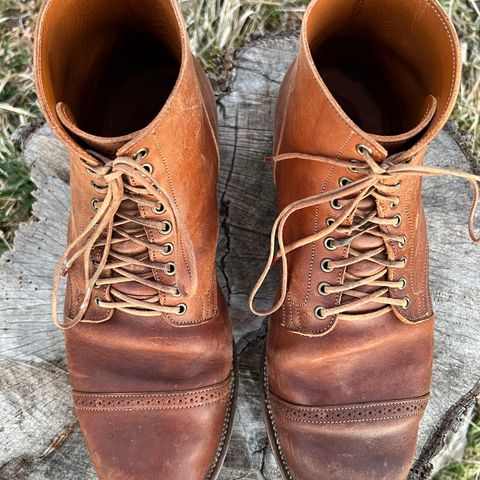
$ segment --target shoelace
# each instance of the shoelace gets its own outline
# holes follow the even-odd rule
[[[193,249],[188,232],[174,203],[154,178],[150,164],[141,164],[134,159],[127,157],[121,157],[111,160],[97,153],[88,151],[98,162],[93,166],[82,160],[88,172],[94,179],[94,187],[103,196],[103,200],[93,199],[92,206],[97,212],[82,234],[70,244],[59,261],[55,273],[52,306],[52,314],[55,325],[62,329],[68,329],[85,320],[85,314],[92,299],[93,293],[96,288],[108,286],[109,301],[103,301],[97,296],[95,300],[97,306],[107,309],[117,309],[126,313],[142,316],[155,316],[160,313],[182,315],[186,312],[186,304],[170,306],[160,304],[162,293],[175,298],[188,292],[182,291],[180,285],[172,286],[156,281],[153,272],[157,270],[173,277],[176,273],[175,262],[156,263],[150,260],[149,252],[154,251],[168,255],[173,252],[173,243],[158,244],[149,241],[145,229],[156,229],[167,236],[177,227],[177,237],[182,239],[190,256],[192,282],[188,293],[193,293],[196,288],[196,263],[191,253]],[[78,312],[74,318],[61,322],[58,317],[58,301],[61,276],[66,276],[74,263],[83,259],[85,274],[84,285],[85,293]],[[128,295],[115,288],[118,284],[136,282],[157,292],[147,298]],[[153,220],[140,217],[139,207],[147,207],[160,216],[170,210],[174,219],[174,225],[167,220]],[[133,242],[141,253],[130,255],[121,254],[112,247],[127,241]],[[95,260],[94,251],[101,252],[100,260]],[[91,275],[92,263],[95,268]]]
[[[335,286],[325,283],[319,285],[318,290],[321,295],[342,293],[354,299],[332,308],[317,307],[315,314],[320,320],[336,314],[339,320],[351,321],[376,318],[390,311],[393,306],[400,306],[406,309],[409,305],[409,299],[396,299],[388,295],[390,288],[405,288],[405,280],[394,282],[386,280],[389,268],[405,268],[406,258],[396,261],[387,260],[386,245],[389,240],[405,247],[406,237],[382,231],[382,226],[399,227],[402,217],[381,218],[378,213],[375,200],[384,200],[398,206],[399,198],[394,195],[401,185],[401,176],[427,177],[436,176],[451,176],[468,180],[472,185],[474,197],[469,220],[469,233],[474,243],[480,243],[480,238],[475,235],[474,220],[479,201],[479,188],[480,176],[453,169],[411,165],[404,153],[395,154],[387,158],[382,164],[378,164],[372,157],[368,148],[359,144],[359,151],[364,158],[364,162],[353,163],[347,160],[297,153],[282,154],[267,160],[277,163],[287,160],[300,159],[351,168],[364,175],[356,181],[346,180],[339,188],[299,200],[286,207],[279,215],[274,224],[271,235],[269,259],[249,298],[249,305],[252,312],[259,316],[266,316],[278,311],[285,302],[288,288],[288,262],[287,255],[297,249],[324,239],[327,250],[334,250],[339,247],[350,246],[348,258],[335,261],[327,260],[322,261],[322,268],[326,271],[343,268],[366,261],[385,267],[373,275],[347,281],[342,285]],[[283,244],[284,228],[291,215],[300,210],[321,205],[329,202],[338,210],[344,210],[338,219],[330,219],[327,227],[314,234],[288,245]],[[254,306],[254,301],[270,270],[281,259],[282,272],[280,295],[277,302],[269,310],[259,311]],[[365,234],[382,237],[384,241],[383,245],[368,251],[357,251],[351,245],[355,240]],[[378,304],[379,308],[373,312],[357,313],[350,312],[368,303]],[[343,234],[347,237],[338,240],[328,236],[335,232]],[[359,289],[366,286],[375,290],[368,293]],[[346,221],[353,218],[352,224],[345,226]],[[278,243],[278,253],[276,253],[276,243]]]

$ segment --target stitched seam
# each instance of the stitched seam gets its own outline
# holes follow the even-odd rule
[[[141,406],[137,407],[133,406],[129,407],[116,407],[118,408],[110,407],[86,407],[76,406],[76,409],[80,411],[100,412],[107,411],[137,411],[160,410],[181,410],[192,409],[215,404],[225,400],[228,395],[224,395],[224,396],[218,399],[211,402],[206,402],[198,404],[185,406],[163,406],[155,407]]]
[[[296,422],[312,424],[335,424],[358,423],[362,423],[378,421],[406,418],[418,416],[421,413],[417,412],[414,414],[408,414],[399,416],[395,416],[364,419],[353,420],[335,421],[316,421],[304,420],[296,418],[286,415],[282,415],[283,417]]]
[[[301,330],[297,329],[296,331],[302,332],[306,334],[321,334],[326,332],[330,330],[337,320],[335,315],[330,321],[323,329],[317,330],[303,330],[303,327]],[[349,134],[344,143],[340,149],[336,157],[338,159],[342,156],[350,143],[355,134],[355,133],[352,129]],[[321,193],[324,193],[327,185],[331,178],[332,178],[335,167],[332,165],[323,186]],[[341,294],[335,294],[335,301],[334,305],[337,306],[341,303]],[[340,283],[344,274],[344,270],[340,269],[337,278],[337,283]],[[347,251],[347,247],[344,247],[343,257],[345,258]],[[313,263],[313,257],[312,260]]]
[[[424,399],[416,399],[399,401],[362,404],[358,406],[338,407],[302,407],[292,406],[278,397],[273,396],[272,398],[273,402],[275,402],[287,408],[293,408],[299,411],[318,412],[332,412],[341,411],[358,410],[369,409],[379,407],[384,407],[415,404],[423,405],[427,401],[427,397]]]

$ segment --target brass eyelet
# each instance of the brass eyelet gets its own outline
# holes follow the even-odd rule
[[[400,281],[402,282],[402,285],[399,289],[403,291],[404,290],[407,288],[408,282],[406,278],[402,278]]]
[[[324,244],[325,248],[330,251],[333,251],[337,249],[337,245],[336,247],[333,243],[337,240],[333,239],[335,238],[329,237],[325,239]]]
[[[349,169],[352,173],[359,173],[359,171],[356,167],[350,166]],[[351,162],[350,163],[354,164],[358,164],[361,163],[357,160],[353,159],[349,161]]]
[[[406,248],[406,247],[408,243],[408,237],[407,239],[406,235],[402,235],[401,240],[399,243],[399,247],[403,249]]]
[[[346,177],[342,177],[341,179],[340,177],[339,183],[340,187],[345,187],[349,184],[352,183],[352,180]]]
[[[145,148],[140,149],[137,153],[134,154],[133,159],[136,160],[141,160],[145,158],[149,155],[149,149],[145,147]]]
[[[400,261],[402,262],[403,266],[404,269],[407,265],[407,257],[404,256]]]
[[[405,305],[404,305],[401,307],[405,310],[408,310],[409,306],[410,308],[411,302],[409,298],[410,297],[405,297],[404,299]]]
[[[330,287],[331,285],[327,282],[323,282],[319,284],[317,288],[319,294],[323,296],[328,296],[329,294],[328,292],[327,294],[326,288]]]
[[[340,210],[344,208],[343,207],[339,201],[338,199],[335,199],[330,202],[331,207],[336,210]]]
[[[159,203],[157,207],[152,208],[153,213],[154,213],[157,215],[163,215],[166,211],[166,209],[163,203]]]
[[[165,274],[168,276],[174,276],[176,273],[176,266],[174,262],[170,262],[166,264],[167,269],[165,270]]]
[[[150,163],[146,163],[142,165],[142,166],[145,171],[151,175],[152,175],[154,170],[152,165]]]
[[[325,308],[321,306],[317,306],[314,311],[315,317],[318,319],[323,320],[327,318],[328,317],[324,314]]]
[[[359,144],[356,146],[356,150],[358,154],[363,156],[364,155],[367,153],[371,155],[373,154],[373,150],[369,147],[363,144]]]
[[[335,270],[333,268],[329,266],[331,261],[333,261],[330,259],[324,259],[321,263],[321,268],[324,272],[329,273],[333,271]]]
[[[163,246],[165,250],[162,251],[162,255],[167,256],[171,255],[173,253],[174,249],[174,245],[171,243],[167,243],[163,245]]]
[[[92,208],[94,211],[98,211],[99,209],[99,205],[97,204],[101,203],[99,199],[98,198],[94,198],[93,200],[92,198],[91,204]]]
[[[334,224],[336,220],[332,218],[327,218],[326,223],[327,226],[330,226]]]
[[[160,233],[164,235],[167,235],[172,232],[173,228],[172,224],[168,221],[164,221],[163,223],[163,227],[164,228],[160,229]]]
[[[92,181],[91,184],[92,188],[96,191],[98,192],[102,192],[104,187],[103,188],[100,184],[99,186],[95,181]]]
[[[401,226],[403,219],[402,215],[398,214],[393,217],[396,221],[396,223],[394,225],[395,228],[397,228]]]
[[[182,316],[186,314],[187,310],[187,305],[183,303],[178,305],[177,306],[177,307],[179,310],[177,314],[177,316]]]

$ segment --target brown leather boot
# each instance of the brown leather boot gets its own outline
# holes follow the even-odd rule
[[[70,245],[57,272],[56,287],[60,273],[68,274],[64,322],[59,324],[54,297],[54,319],[66,332],[66,348],[76,411],[100,480],[217,479],[230,436],[236,388],[233,369],[231,324],[216,280],[215,259],[218,230],[216,183],[219,161],[216,133],[215,104],[209,82],[190,52],[179,9],[174,0],[48,0],[40,15],[36,41],[36,77],[38,94],[48,123],[70,151],[72,202],[69,230]]]
[[[282,284],[276,305],[263,315],[271,314],[266,346],[265,369],[266,422],[270,439],[284,478],[299,480],[405,480],[415,452],[418,425],[428,401],[432,364],[434,320],[429,292],[427,235],[421,197],[421,176],[450,174],[471,180],[478,197],[477,177],[460,172],[422,167],[424,152],[445,123],[455,103],[460,75],[460,59],[457,37],[447,17],[438,4],[430,0],[319,0],[311,2],[302,27],[299,55],[285,78],[278,100],[275,139],[275,176],[280,212],[272,233],[272,252],[266,269],[252,294],[252,301],[273,262],[282,260]],[[278,255],[273,254],[278,241]]]

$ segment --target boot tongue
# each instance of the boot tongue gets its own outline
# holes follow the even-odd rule
[[[406,149],[407,146],[416,140],[426,131],[435,115],[437,110],[437,99],[430,94],[425,100],[422,107],[419,111],[416,121],[416,126],[410,130],[404,133],[390,136],[386,136],[371,134],[370,136],[387,150],[391,154]]]
[[[90,147],[96,152],[104,155],[110,158],[116,157],[118,150],[139,135],[140,131],[135,132],[121,137],[101,137],[90,134],[82,130],[77,126],[77,122],[70,108],[65,103],[59,102],[56,107],[58,117],[63,126],[72,134]],[[147,260],[149,256],[146,248],[138,245],[129,239],[125,241],[113,244],[111,247],[112,251],[125,256],[140,258]],[[155,294],[156,291],[137,282],[126,282],[115,285],[115,288],[125,294],[140,297],[148,297]],[[130,266],[123,269],[141,276],[148,274],[151,269],[135,266]],[[123,207],[133,210],[129,213],[133,216],[139,215],[137,204],[126,199],[123,203]],[[133,221],[123,225],[124,230],[139,228]]]
[[[134,132],[125,136],[115,137],[102,137],[90,134],[79,128],[77,121],[73,113],[67,104],[60,102],[56,105],[56,112],[59,119],[64,128],[76,137],[85,143],[94,150],[99,153],[109,157],[115,156],[118,150],[137,136],[141,132]]]
[[[409,148],[428,128],[437,110],[437,101],[435,97],[429,95],[426,99],[422,108],[419,113],[417,126],[405,133],[392,136],[388,136],[370,135],[387,150],[390,155]],[[368,261],[363,261],[352,265],[347,268],[345,277],[345,281],[352,282],[379,273],[384,267]],[[352,242],[351,247],[358,252],[363,253],[383,246],[384,242],[383,238],[368,234],[364,234],[357,238]],[[358,213],[361,214],[362,211],[367,214],[376,208],[375,201],[371,196],[360,204]],[[371,303],[351,310],[352,313],[366,312],[378,309],[378,304]],[[375,287],[365,286],[359,289],[365,292],[370,293],[378,289]],[[348,291],[344,295],[348,298],[348,302],[356,299],[348,297]],[[386,257],[386,251],[383,255]]]

